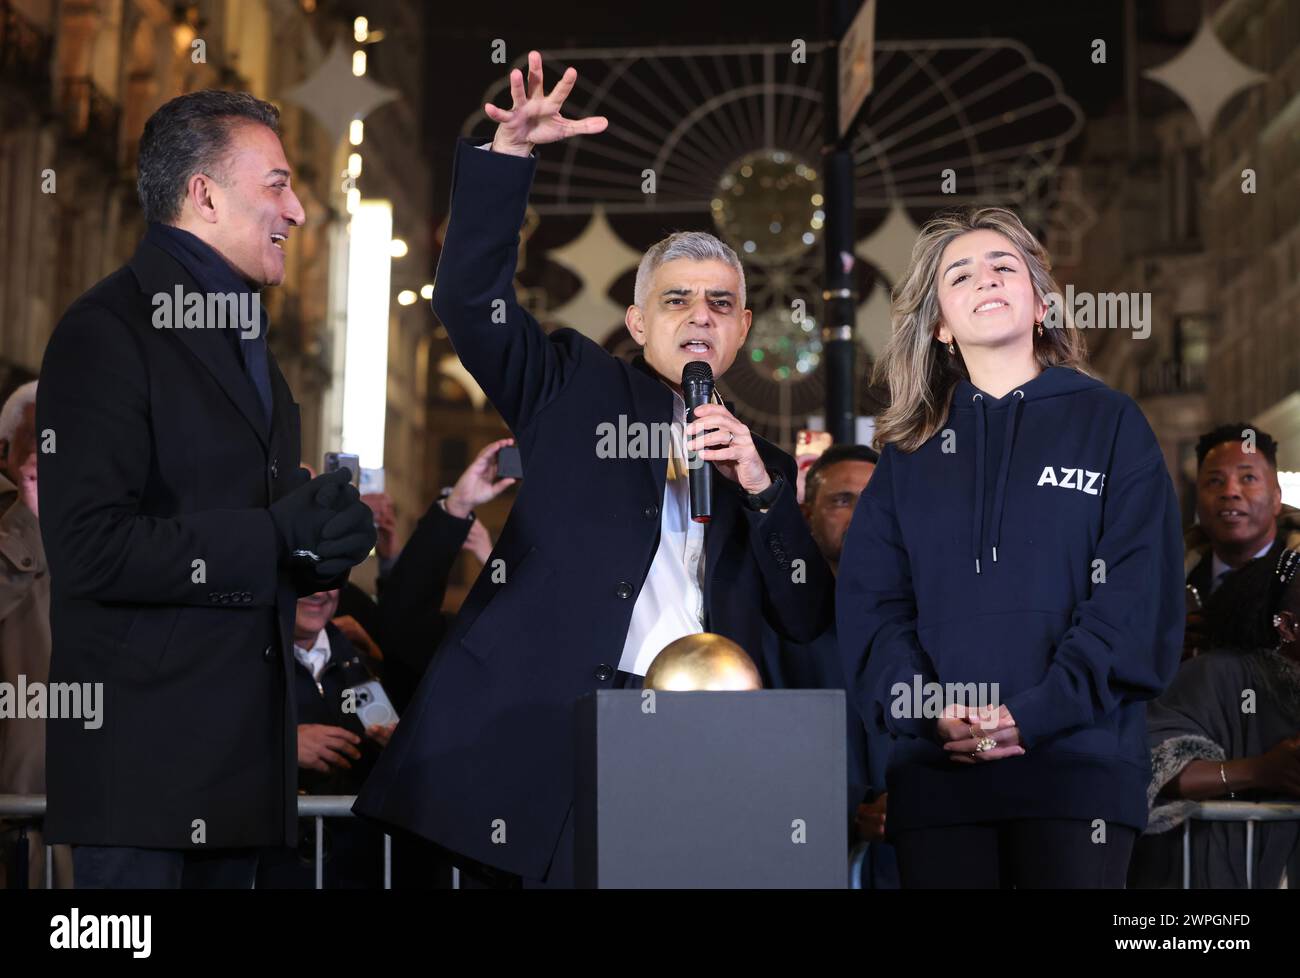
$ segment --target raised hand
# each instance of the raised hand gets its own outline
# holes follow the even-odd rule
[[[550,94],[546,96],[543,87],[541,54],[530,50],[528,57],[528,83],[526,91],[522,72],[514,68],[510,74],[510,86],[513,104],[509,111],[488,103],[484,107],[486,115],[498,125],[491,149],[496,152],[519,156],[528,156],[536,145],[556,142],[578,135],[599,133],[607,128],[608,120],[602,116],[579,119],[565,119],[560,113],[561,107],[576,83],[577,71],[571,67],[566,70]]]
[[[444,505],[446,512],[463,520],[475,508],[488,502],[518,481],[513,478],[496,479],[497,455],[502,447],[515,444],[513,437],[495,441],[484,447],[458,479]]]

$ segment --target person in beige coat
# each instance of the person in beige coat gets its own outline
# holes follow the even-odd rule
[[[0,410],[0,682],[16,688],[22,675],[27,684],[47,683],[51,650],[49,615],[49,580],[38,522],[35,413],[36,381],[18,387]],[[0,794],[44,795],[45,720],[7,717],[0,724]],[[13,886],[12,862],[20,831],[13,819],[0,821],[0,887]],[[40,828],[29,827],[29,887],[44,886],[46,857]],[[54,851],[54,883],[69,886],[71,879],[71,856],[67,846],[55,846]]]

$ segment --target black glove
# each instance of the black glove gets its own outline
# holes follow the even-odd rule
[[[295,560],[294,551],[308,551],[317,553],[325,526],[355,501],[360,505],[358,492],[349,483],[350,473],[348,469],[342,468],[307,481],[271,504],[269,511],[280,539],[282,559]]]
[[[321,532],[321,539],[315,551],[321,559],[314,569],[317,575],[329,579],[343,573],[366,558],[375,545],[377,537],[373,511],[358,497],[349,503],[326,523]]]

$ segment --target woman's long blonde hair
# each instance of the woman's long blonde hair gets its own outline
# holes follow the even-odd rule
[[[1051,273],[1050,255],[1012,210],[999,207],[970,207],[938,214],[925,224],[913,249],[908,271],[892,292],[891,337],[874,369],[873,382],[888,385],[891,405],[878,417],[875,440],[878,446],[893,444],[901,451],[913,452],[937,431],[949,412],[952,393],[960,380],[969,378],[960,350],[953,356],[935,335],[941,318],[938,296],[938,266],[946,246],[957,236],[976,230],[990,230],[1005,236],[1025,259],[1036,296],[1045,303],[1062,293]],[[1055,324],[1034,338],[1034,351],[1041,366],[1066,365],[1088,374],[1086,345],[1067,308],[1062,303],[1054,309]]]

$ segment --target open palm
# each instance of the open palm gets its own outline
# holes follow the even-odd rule
[[[528,155],[536,145],[553,143],[578,135],[599,133],[608,127],[608,120],[601,115],[582,119],[568,119],[559,114],[564,102],[576,84],[577,72],[572,66],[566,70],[549,95],[544,93],[541,54],[530,50],[528,57],[528,84],[526,90],[522,72],[516,68],[510,72],[510,86],[513,104],[509,111],[488,103],[484,107],[487,116],[499,124],[492,145],[493,151],[522,156]]]

